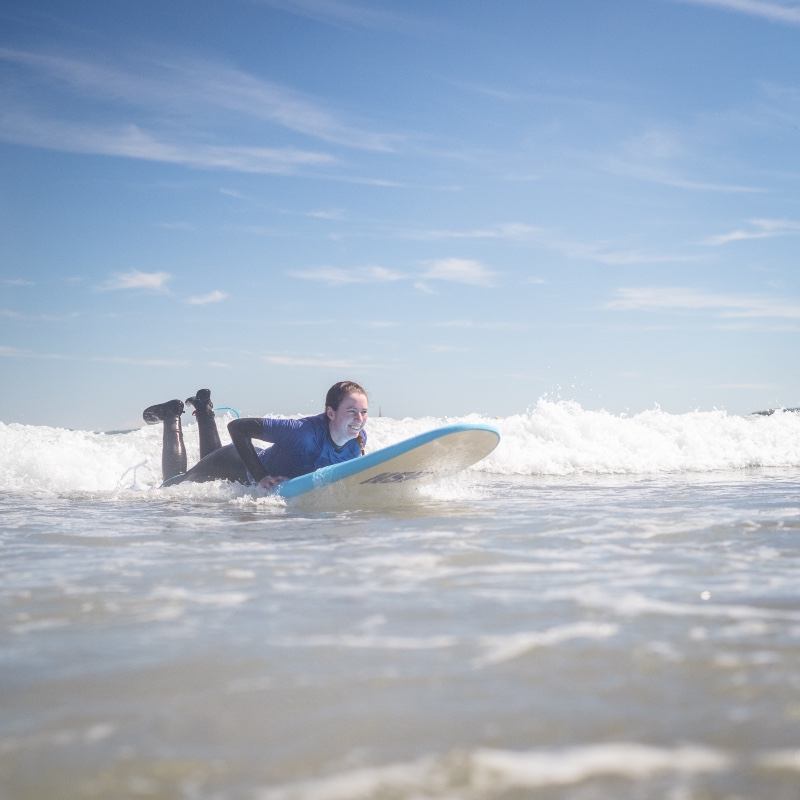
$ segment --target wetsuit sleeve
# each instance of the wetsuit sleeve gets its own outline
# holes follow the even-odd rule
[[[253,438],[263,439],[263,420],[259,418],[242,418],[233,420],[228,425],[228,429],[232,442],[250,474],[257,483],[262,480],[267,474],[257,455],[256,451],[252,443]]]

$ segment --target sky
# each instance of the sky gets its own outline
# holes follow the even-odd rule
[[[372,416],[504,416],[523,413],[544,397],[629,415],[655,406],[672,413],[719,408],[738,414],[769,407],[799,405],[800,262],[800,2],[785,0],[399,0],[156,0],[3,1],[0,17],[0,421],[101,430],[138,426],[144,406],[211,387],[214,400],[248,415],[318,413],[330,383],[351,378],[368,387]]]

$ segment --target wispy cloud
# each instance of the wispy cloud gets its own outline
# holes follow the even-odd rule
[[[343,209],[319,209],[321,210],[310,211],[306,213],[306,216],[310,218],[328,221],[340,221],[344,219],[345,215]]]
[[[528,241],[541,239],[546,232],[542,227],[527,224],[510,222],[512,223],[500,223],[481,227],[458,229],[438,229],[411,231],[406,233],[406,238],[425,240],[458,240],[481,239],[513,241]]]
[[[527,330],[529,326],[523,323],[497,322],[458,319],[433,323],[433,328],[445,329],[468,330],[495,331],[522,331]]]
[[[57,120],[44,115],[34,115],[24,111],[6,110],[0,111],[0,139],[13,143],[68,152],[121,157],[181,165],[196,168],[262,174],[291,174],[303,167],[329,166],[337,163],[336,159],[328,154],[291,148],[276,148],[202,144],[186,140],[179,141],[149,131],[137,125],[94,125]]]
[[[727,383],[725,384],[717,384],[714,388],[726,390],[762,391],[774,390],[779,388],[778,384],[761,383]]]
[[[430,352],[442,354],[465,352],[470,352],[470,349],[462,346],[443,344],[432,344],[427,346],[427,348]]]
[[[363,327],[376,330],[389,329],[400,327],[401,323],[396,321],[382,320],[361,320],[358,324]]]
[[[573,240],[540,226],[525,223],[512,222],[462,229],[439,229],[402,231],[394,234],[408,239],[427,240],[498,240],[536,245],[569,257],[614,266],[655,264],[687,262],[700,260],[700,256],[665,252],[657,252],[625,247],[608,242],[584,242]]]
[[[603,168],[608,172],[620,176],[673,188],[696,192],[702,192],[728,194],[758,194],[767,191],[762,187],[694,179],[682,174],[674,167],[670,169],[642,162],[629,161],[619,157],[611,157],[604,161]]]
[[[223,187],[219,189],[220,194],[237,199],[244,200],[249,199],[245,194],[237,190]]]
[[[697,159],[680,134],[672,130],[654,128],[647,130],[625,142],[619,152],[601,159],[598,164],[601,170],[620,176],[673,188],[696,192],[740,194],[762,193],[766,190],[762,187],[709,180],[686,173],[699,168],[691,166]],[[702,168],[707,169],[704,159]]]
[[[171,280],[171,274],[164,272],[143,272],[135,270],[125,273],[117,273],[98,288],[105,291],[132,290],[165,291],[167,283]]]
[[[268,123],[330,143],[361,150],[391,152],[405,139],[401,135],[377,133],[347,121],[322,103],[281,84],[263,79],[224,63],[188,57],[182,59],[169,56],[131,62],[127,68],[56,53],[0,48],[0,59],[24,66],[46,80],[50,86],[65,86],[84,97],[105,102],[119,114],[129,115],[129,109],[119,108],[122,104],[142,109],[155,119],[167,117],[172,120],[172,128],[178,121],[190,125],[190,130],[195,133],[198,124],[213,125],[220,115],[233,114]],[[222,151],[261,150],[265,148],[237,148],[222,145]],[[12,135],[19,135],[21,125],[12,127]],[[9,123],[5,121],[0,130],[6,129]]]
[[[175,367],[188,366],[190,362],[185,360],[173,359],[165,359],[145,357],[103,356],[91,356],[88,360],[93,362],[152,367]]]
[[[428,262],[428,268],[422,276],[423,280],[444,281],[479,286],[492,286],[495,281],[495,273],[476,260],[459,258],[445,258]]]
[[[352,268],[325,267],[303,270],[288,271],[289,276],[300,279],[325,283],[331,285],[342,285],[368,283],[387,283],[407,279],[407,275],[382,266],[367,266]]]
[[[191,305],[204,305],[222,302],[228,298],[228,294],[219,290],[215,290],[203,295],[198,295],[187,298],[186,302]]]
[[[376,7],[374,3],[356,3],[345,0],[259,0],[263,5],[324,23],[342,27],[393,30],[407,30],[418,27],[419,23],[408,16],[382,8]]]
[[[719,8],[723,10],[740,13],[764,19],[769,21],[794,25],[800,25],[800,6],[795,2],[769,2],[765,0],[677,0],[683,3]]]
[[[800,233],[800,221],[781,219],[755,219],[749,221],[749,228],[733,230],[727,233],[708,237],[702,243],[711,246],[719,246],[739,241],[772,238],[787,235]]]
[[[617,247],[607,243],[591,243],[571,242],[564,240],[554,240],[547,245],[557,251],[572,258],[576,258],[611,266],[629,266],[693,262],[701,260],[700,256],[692,254],[680,254],[672,252],[665,252],[647,251],[633,248],[629,249]]]
[[[617,289],[617,297],[606,305],[607,309],[627,311],[710,311],[723,318],[752,319],[800,319],[800,303],[787,302],[782,299],[757,295],[711,293],[684,287],[638,287]]]
[[[448,81],[459,89],[506,104],[544,107],[549,106],[574,108],[586,114],[594,110],[611,112],[616,110],[616,106],[607,99],[610,91],[617,87],[584,77],[579,81],[559,79],[554,83],[547,79],[539,79],[532,83],[526,82],[521,85],[504,86],[478,82],[456,80]],[[519,179],[514,176],[509,176],[510,180]]]
[[[174,368],[188,366],[190,362],[185,360],[130,356],[80,355],[48,352],[43,353],[21,348],[0,345],[0,357],[15,358],[30,360],[44,360],[99,363],[118,364],[134,366]]]
[[[18,278],[4,278],[0,280],[0,285],[12,287],[26,287],[35,286],[34,282],[30,281],[26,279]]]
[[[262,358],[267,363],[274,366],[313,368],[361,369],[363,369],[365,365],[350,361],[327,357],[319,355],[309,356],[279,355],[267,355]]]
[[[60,322],[77,318],[80,316],[80,312],[68,312],[61,314],[54,314],[40,313],[32,314],[5,308],[0,310],[0,317],[22,321],[31,322]]]
[[[162,222],[158,223],[158,227],[167,230],[175,231],[192,232],[196,230],[196,225],[189,222]]]

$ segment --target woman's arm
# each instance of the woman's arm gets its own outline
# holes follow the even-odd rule
[[[246,467],[256,482],[260,483],[267,475],[266,471],[260,461],[252,443],[253,438],[261,439],[263,435],[262,419],[258,418],[243,418],[232,420],[227,426],[233,444]]]

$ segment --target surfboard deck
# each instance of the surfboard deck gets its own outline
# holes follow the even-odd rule
[[[460,423],[431,430],[352,460],[321,468],[312,473],[288,480],[278,486],[275,493],[284,498],[293,506],[329,510],[343,508],[355,509],[379,507],[402,504],[417,496],[421,486],[465,469],[490,454],[501,440],[499,434],[492,426],[470,423]]]

